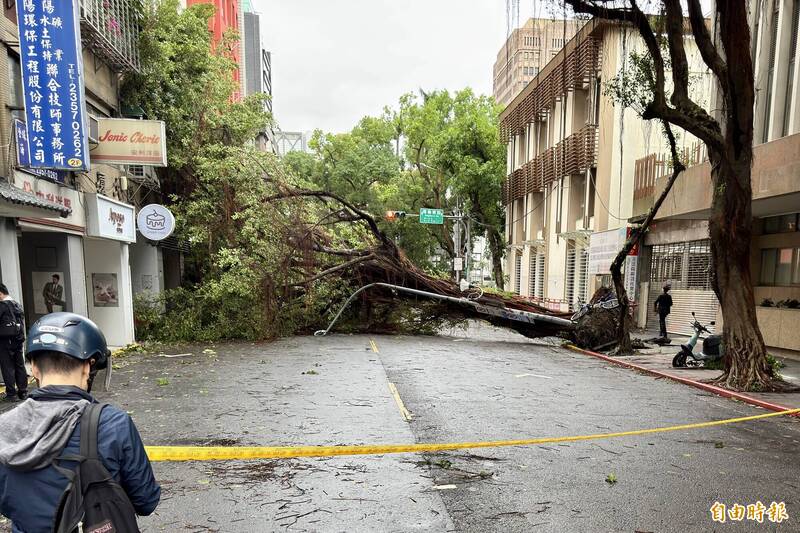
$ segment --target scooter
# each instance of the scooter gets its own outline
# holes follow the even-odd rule
[[[722,341],[722,335],[711,335],[711,332],[696,319],[694,311],[692,312],[694,333],[686,344],[681,344],[681,351],[673,358],[672,367],[686,367],[690,366],[695,367],[704,366],[708,363],[720,360],[723,356]],[[706,332],[710,335],[703,340],[703,347],[701,353],[695,353],[694,349],[702,333]],[[716,323],[712,321],[708,324],[712,326]]]

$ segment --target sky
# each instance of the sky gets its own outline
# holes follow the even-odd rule
[[[395,106],[402,94],[423,88],[427,91],[438,89],[456,90],[469,86],[478,93],[491,94],[493,62],[506,37],[506,0],[252,0],[255,11],[260,12],[264,45],[272,54],[273,109],[280,128],[285,131],[310,131],[317,128],[333,132],[349,131],[363,115],[379,115],[385,105]],[[520,19],[524,21],[532,12],[535,1],[521,0]]]

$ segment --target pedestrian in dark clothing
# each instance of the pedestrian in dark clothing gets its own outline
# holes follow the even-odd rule
[[[663,288],[663,293],[655,300],[655,311],[659,314],[660,334],[660,338],[667,338],[666,318],[670,313],[673,302],[672,298],[669,292],[671,289],[671,284],[665,284]]]
[[[10,296],[8,289],[4,284],[0,283],[0,369],[5,386],[5,399],[9,401],[22,400],[27,397],[28,378],[23,357],[23,348],[25,337],[24,316],[22,306]]]
[[[97,402],[90,393],[92,382],[97,371],[109,364],[109,353],[104,336],[94,323],[84,317],[70,313],[55,313],[44,316],[31,327],[27,344],[27,357],[31,362],[33,374],[41,387],[31,393],[29,398],[0,418],[0,513],[11,519],[13,533],[43,533],[52,531],[60,499],[68,485],[68,479],[57,470],[54,461],[62,468],[76,469],[77,463],[67,458],[81,454],[81,417],[88,405]],[[97,449],[101,462],[111,476],[122,488],[137,515],[151,515],[160,501],[160,491],[138,431],[127,412],[107,404],[101,411],[97,433]],[[117,531],[113,523],[96,526],[87,523],[86,531]]]

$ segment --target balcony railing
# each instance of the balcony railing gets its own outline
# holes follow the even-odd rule
[[[80,0],[81,14],[81,34],[83,42],[88,47],[114,70],[118,72],[139,71],[139,59],[138,44],[140,24],[141,0]]]
[[[503,182],[502,195],[504,206],[530,193],[543,191],[550,183],[564,176],[580,173],[596,166],[597,142],[597,125],[587,125],[586,126],[556,145],[544,151],[511,173]]]
[[[672,168],[671,155],[653,153],[643,158],[636,160],[634,174],[634,199],[648,198],[654,194],[657,179],[668,174]],[[699,141],[694,143],[687,149],[679,151],[679,156],[687,168],[701,163],[707,159],[705,144]]]

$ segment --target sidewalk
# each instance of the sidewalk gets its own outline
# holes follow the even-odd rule
[[[617,357],[617,359],[680,378],[698,381],[707,382],[721,375],[721,371],[698,368],[672,368],[672,360],[674,356],[680,349],[680,345],[688,340],[688,337],[678,336],[671,336],[672,343],[665,346],[648,344],[649,348],[637,350],[637,355],[625,357]],[[769,351],[786,366],[779,371],[785,380],[800,387],[800,360],[796,359],[794,354],[776,353],[773,349]],[[748,393],[746,394],[760,400],[785,406],[791,408],[800,408],[800,392],[795,393]],[[649,331],[634,332],[633,337],[644,340],[659,336],[657,332]]]

